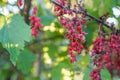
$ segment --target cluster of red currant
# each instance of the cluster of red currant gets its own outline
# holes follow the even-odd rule
[[[120,72],[120,63],[119,65],[120,61],[120,52],[119,54],[120,50],[120,37],[117,35],[111,34],[110,36],[106,38],[107,37],[101,36],[99,36],[99,37],[95,39],[94,44],[94,46],[92,50],[92,55],[94,58],[94,63],[97,67],[98,69],[107,68],[111,73],[111,74],[115,73],[113,72],[116,71],[118,75]]]
[[[31,20],[32,31],[32,35],[35,37],[37,37],[38,36],[39,28],[42,28],[43,26],[40,22],[40,18],[36,16],[38,8],[37,10],[37,7],[34,7],[32,13],[32,14],[29,19]]]
[[[91,73],[90,74],[91,80],[101,80],[100,75],[100,70],[98,69],[93,69]]]
[[[84,47],[83,46],[84,41],[85,43],[85,38],[86,32],[82,31],[82,27],[85,23],[86,25],[86,21],[82,19],[83,17],[83,15],[80,15],[80,17],[76,14],[75,14],[69,10],[66,10],[57,5],[55,5],[55,10],[54,10],[56,15],[59,16],[60,22],[65,28],[66,30],[66,36],[69,40],[70,42],[68,51],[70,56],[70,61],[72,64],[75,60],[76,62],[76,55],[77,53],[80,54]],[[67,1],[65,0],[57,0],[58,3],[62,5],[67,6]],[[66,15],[70,17],[68,17],[64,16]],[[76,8],[76,5],[73,7]]]

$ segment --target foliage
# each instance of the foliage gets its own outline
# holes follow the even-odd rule
[[[27,50],[23,50],[23,52],[22,50],[19,56],[18,55],[18,59],[17,63],[18,69],[19,69],[25,74],[29,74],[32,67],[32,63],[35,58],[35,55]],[[29,56],[28,57],[28,55],[29,55]]]
[[[30,41],[31,38],[30,31],[31,33],[30,26],[27,25],[23,20],[22,16],[18,15],[14,15],[7,21],[11,21],[5,24],[4,25],[1,29],[0,32],[0,42],[2,43],[3,47],[7,49],[9,51],[10,55],[10,59],[14,65],[16,64],[17,56],[19,55],[19,51],[24,48],[25,41],[28,41],[26,42]]]

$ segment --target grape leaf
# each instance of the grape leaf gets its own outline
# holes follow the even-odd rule
[[[26,42],[30,41],[31,37],[31,31],[30,26],[27,25],[24,21],[22,17],[23,16],[21,16],[18,14],[14,15],[7,21],[11,21],[7,24],[8,23],[4,24],[4,25],[0,30],[0,42],[2,43],[3,47],[7,49],[8,50],[10,54],[10,58],[13,64],[15,65],[15,63],[17,59],[17,55],[19,54],[18,50],[23,49],[25,44],[25,41],[28,41]]]
[[[32,67],[32,62],[34,61],[35,57],[35,55],[34,54],[27,50],[23,50],[18,57],[18,59],[17,66],[19,70],[20,70],[25,74],[29,74],[30,70]]]
[[[104,80],[112,80],[111,77],[111,76],[108,70],[107,69],[103,69],[100,71],[101,79]]]

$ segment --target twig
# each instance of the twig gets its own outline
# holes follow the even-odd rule
[[[49,1],[60,7],[66,10],[68,10],[78,14],[79,12],[79,14],[83,14],[90,18],[91,19],[97,22],[102,24],[108,28],[112,30],[112,27],[107,24],[103,21],[99,19],[98,19],[85,11],[77,10],[72,9],[68,9],[68,8],[53,0],[51,0]]]

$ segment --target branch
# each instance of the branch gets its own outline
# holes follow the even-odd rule
[[[58,6],[59,6],[64,9],[67,10],[71,11],[78,14],[79,12],[79,14],[83,14],[90,18],[91,19],[97,22],[102,24],[108,28],[112,30],[112,27],[107,24],[102,20],[98,19],[90,14],[86,13],[88,12],[78,10],[70,9],[64,6],[57,2],[53,0],[51,0],[49,1],[53,3]]]
[[[31,6],[31,1],[33,0],[24,0],[24,7],[21,11],[21,15],[23,15],[26,23],[29,24],[30,20],[29,19],[29,13]]]

